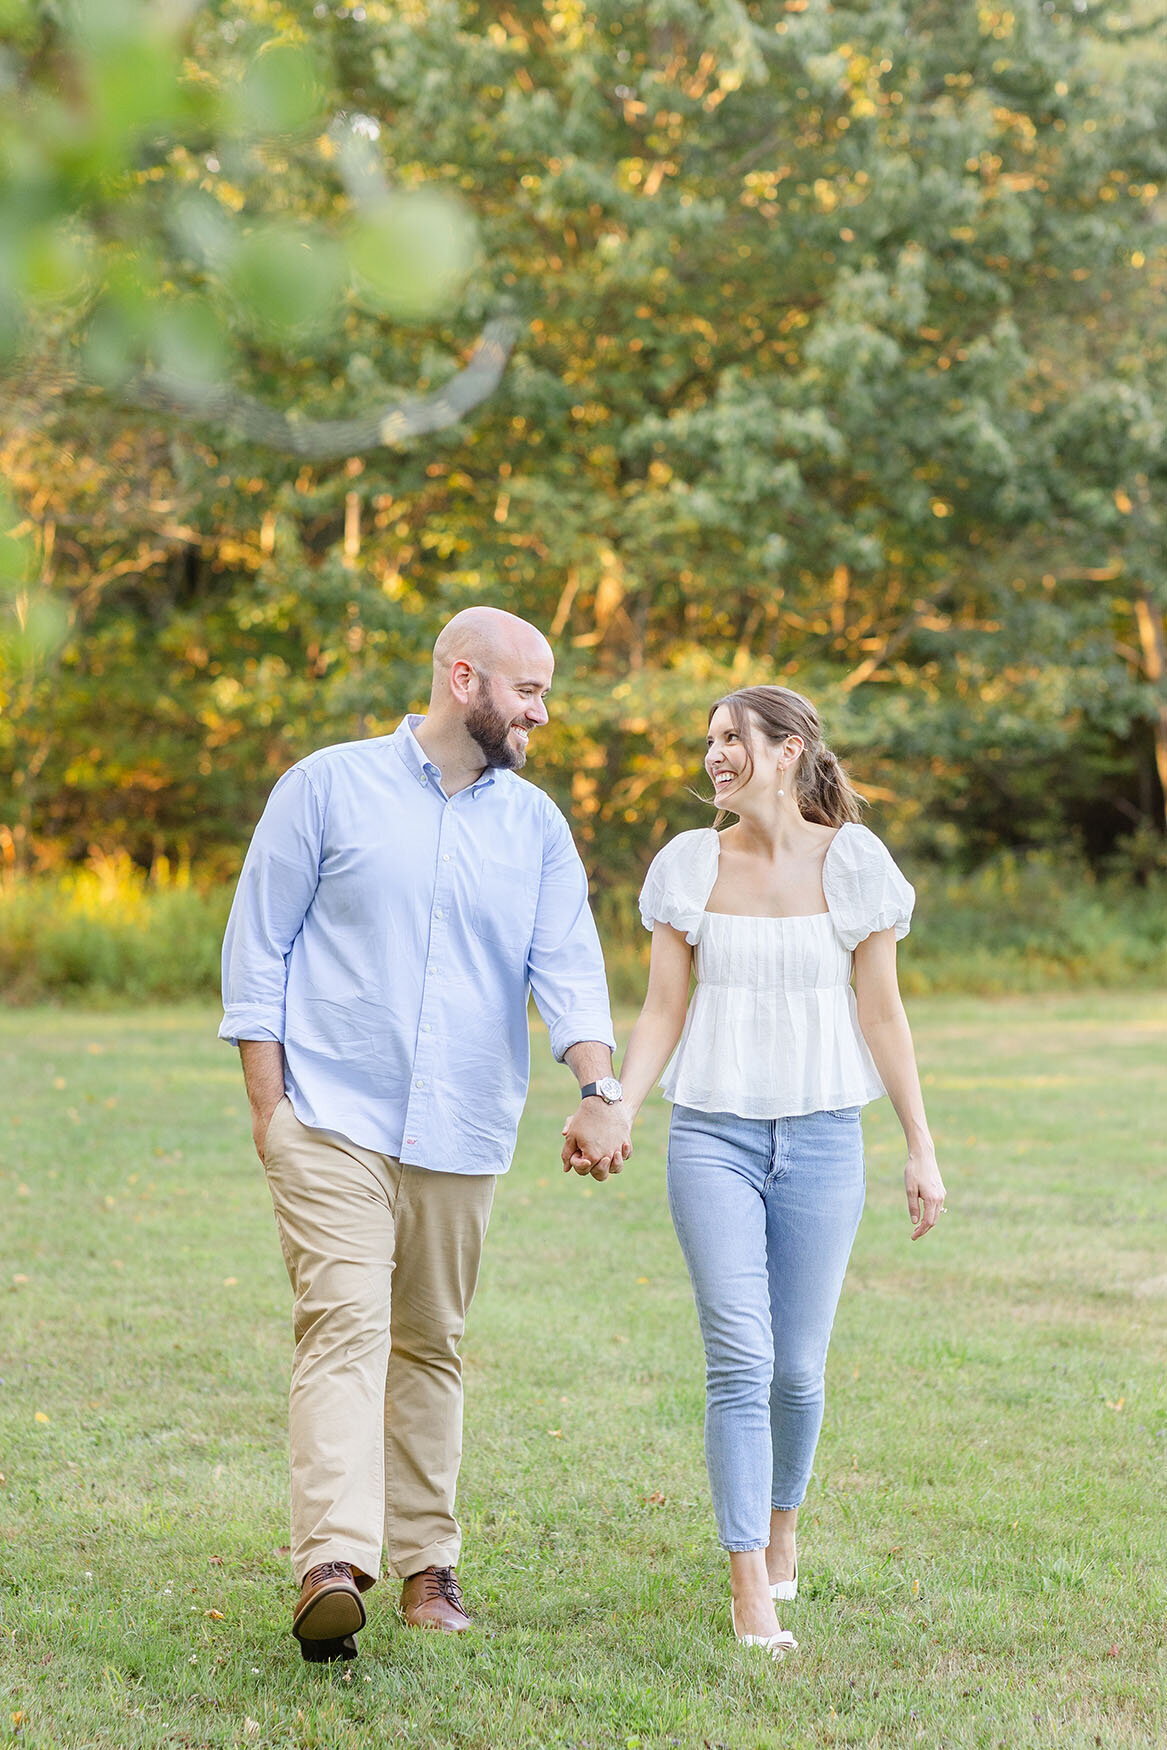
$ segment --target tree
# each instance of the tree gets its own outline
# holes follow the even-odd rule
[[[367,117],[391,188],[457,187],[473,211],[481,246],[457,311],[407,332],[352,294],[308,352],[232,327],[242,393],[333,418],[358,386],[371,403],[448,370],[451,342],[507,300],[524,326],[506,377],[476,424],[319,469],[271,456],[229,433],[153,424],[54,392],[9,424],[8,464],[66,537],[89,632],[69,647],[62,702],[27,713],[55,736],[30,829],[76,854],[90,822],[144,854],[179,837],[197,808],[200,853],[231,860],[270,776],[317,740],[386,728],[424,692],[424,652],[444,615],[474,598],[501,602],[550,627],[562,656],[556,709],[539,770],[573,812],[601,881],[633,878],[665,831],[691,820],[705,704],[732,683],[774,676],[811,693],[896,830],[965,860],[1088,825],[1101,852],[1149,806],[1139,768],[1155,712],[1137,663],[1132,603],[1098,587],[1115,492],[1084,492],[1065,434],[1097,394],[1149,394],[1162,338],[1131,356],[1125,325],[1159,253],[1164,89],[1140,56],[1103,81],[1091,61],[1098,21],[1037,4],[955,9],[919,0],[869,6],[664,0],[642,14],[620,5],[421,3],[333,11],[303,28],[330,114]],[[221,208],[259,226],[274,212],[327,233],[343,194],[306,147],[192,156],[175,145],[149,166],[168,199],[194,198],[208,235]],[[232,54],[272,8],[205,7],[195,59],[200,84],[225,104]],[[119,702],[69,791],[65,747],[112,689]],[[83,528],[61,454],[87,455],[99,526]],[[172,249],[173,283],[210,298],[214,267]],[[132,748],[159,719],[174,726],[145,768]],[[82,580],[130,564],[95,592]]]

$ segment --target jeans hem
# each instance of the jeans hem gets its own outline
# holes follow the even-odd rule
[[[722,1548],[728,1553],[750,1553],[756,1551],[765,1550],[768,1546],[768,1542],[748,1544],[729,1544],[719,1539]]]
[[[799,1510],[805,1499],[805,1496],[798,1501],[788,1504],[783,1504],[779,1502],[772,1502],[771,1507],[771,1511],[783,1512]]]

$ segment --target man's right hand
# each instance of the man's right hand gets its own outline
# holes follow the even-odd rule
[[[279,1103],[278,1099],[273,1106],[260,1108],[253,1105],[251,1109],[251,1128],[256,1151],[261,1164],[265,1164],[264,1146],[268,1129],[275,1110]]]
[[[258,1158],[264,1163],[264,1144],[272,1116],[285,1094],[284,1076],[285,1072],[283,1047],[279,1042],[240,1040],[240,1053],[250,1108],[252,1134]]]

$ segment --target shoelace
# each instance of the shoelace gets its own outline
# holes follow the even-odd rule
[[[452,1568],[430,1568],[421,1577],[424,1583],[422,1602],[428,1602],[440,1597],[460,1611],[464,1610],[462,1590]]]
[[[323,1564],[313,1569],[307,1577],[308,1581],[314,1586],[336,1579],[343,1579],[351,1583],[352,1577],[351,1569],[348,1564],[334,1562]]]

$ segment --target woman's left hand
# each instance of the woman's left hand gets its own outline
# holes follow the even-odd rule
[[[945,1212],[945,1189],[933,1151],[910,1152],[905,1172],[905,1185],[909,1214],[915,1226],[911,1237],[914,1242],[934,1227],[940,1213]]]

